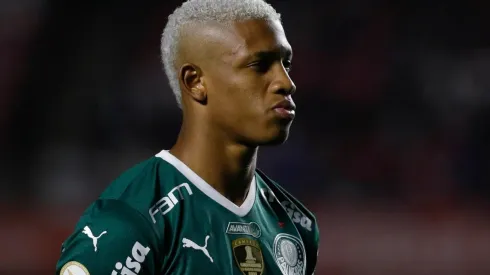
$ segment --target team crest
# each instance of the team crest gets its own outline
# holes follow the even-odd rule
[[[303,245],[301,241],[297,238],[291,235],[282,233],[276,236],[273,247],[274,255],[276,262],[283,274],[288,275],[301,275],[305,274],[306,263],[305,250]]]
[[[239,268],[244,275],[259,275],[263,274],[264,268],[264,264],[262,252],[260,248],[259,243],[255,240],[244,238],[240,238],[232,241],[232,248],[235,259]]]

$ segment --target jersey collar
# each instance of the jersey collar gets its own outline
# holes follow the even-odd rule
[[[240,207],[229,200],[210,185],[180,160],[174,156],[167,150],[163,150],[155,156],[164,160],[173,166],[188,179],[195,186],[202,192],[210,198],[230,211],[240,217],[242,217],[248,214],[252,208],[254,204],[256,195],[256,180],[255,173],[250,186],[249,191],[246,198]]]

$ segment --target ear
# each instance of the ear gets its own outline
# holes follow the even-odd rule
[[[202,73],[200,68],[196,65],[187,63],[182,66],[180,72],[180,81],[182,82],[183,86],[182,92],[187,94],[193,99],[201,103],[205,103],[207,96],[207,92],[204,85],[202,81]]]

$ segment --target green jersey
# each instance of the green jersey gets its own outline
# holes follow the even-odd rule
[[[80,219],[72,235],[67,238],[63,244],[60,258],[56,266],[57,274],[68,275],[109,274],[113,275],[158,274],[235,274],[258,275],[262,274],[279,275],[313,274],[316,265],[319,237],[318,227],[314,216],[299,202],[282,188],[257,170],[243,205],[237,206],[214,189],[182,162],[167,151],[163,151],[155,156],[131,168],[110,184],[97,200],[89,206]]]

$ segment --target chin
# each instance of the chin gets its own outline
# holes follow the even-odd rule
[[[246,132],[242,132],[242,139],[241,141],[249,146],[267,146],[280,145],[287,141],[290,132],[291,122],[284,123],[284,121],[273,121],[273,123],[268,123],[260,125],[254,125],[260,127],[248,128]]]
[[[259,146],[267,146],[280,145],[287,141],[287,140],[289,136],[289,127],[286,128],[278,129],[278,131],[274,131],[274,133],[268,135],[260,140],[258,143]]]

